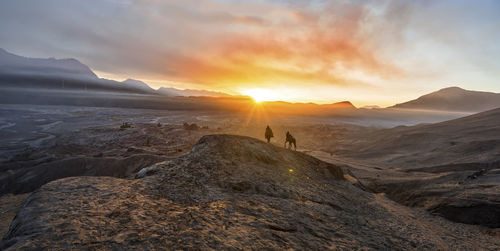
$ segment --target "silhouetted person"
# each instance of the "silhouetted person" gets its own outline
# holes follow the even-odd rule
[[[294,149],[295,151],[296,149],[296,139],[288,132],[290,131],[287,131],[286,136],[286,140],[284,145],[285,149],[288,142],[289,144],[288,149],[290,149],[293,143]]]
[[[267,143],[270,143],[270,139],[273,137],[274,137],[272,129],[269,126],[269,124],[266,128],[265,137],[267,139]]]

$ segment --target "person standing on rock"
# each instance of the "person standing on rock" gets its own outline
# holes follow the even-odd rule
[[[267,125],[265,133],[265,137],[267,141],[267,143],[270,143],[270,139],[273,137],[274,137],[272,129],[268,126],[270,125]]]

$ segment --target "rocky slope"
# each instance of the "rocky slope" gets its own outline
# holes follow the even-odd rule
[[[353,139],[342,151],[337,152],[339,155],[368,160],[368,162],[375,163],[392,168],[411,169],[449,164],[478,162],[488,163],[500,160],[500,114],[500,108],[465,117],[434,124],[426,124],[408,127],[402,126],[376,131],[370,131]]]
[[[123,178],[128,177],[142,168],[167,159],[167,157],[149,154],[135,154],[127,158],[105,157],[85,157],[81,156],[75,157],[71,157],[31,166],[30,167],[1,170],[9,167],[5,165],[0,168],[0,195],[11,193],[17,194],[31,192],[48,182],[62,178],[77,176],[107,176]]]
[[[154,165],[140,171],[134,181],[108,177],[78,177],[62,179],[48,183],[29,197],[14,220],[0,245],[0,249],[8,250],[42,248],[61,249],[138,249],[142,250],[161,249],[344,249],[411,249],[415,250],[486,249],[495,250],[500,244],[500,239],[495,232],[480,227],[453,223],[421,211],[400,206],[382,196],[363,191],[351,176],[346,175],[340,167],[324,162],[305,154],[288,150],[248,137],[223,135],[212,135],[201,138],[190,153],[176,159]]]
[[[402,126],[394,128],[369,132],[354,139],[341,150],[336,152],[342,160],[351,159],[350,166],[354,167],[353,171],[365,186],[378,193],[385,193],[392,199],[404,205],[422,208],[454,221],[471,224],[479,224],[491,227],[500,227],[500,133],[500,108],[457,119],[440,123],[408,127]]]

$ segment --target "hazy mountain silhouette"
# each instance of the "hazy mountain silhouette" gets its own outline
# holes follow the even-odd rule
[[[183,90],[169,87],[161,87],[156,91],[160,94],[168,96],[198,96],[219,97],[227,97],[231,96],[231,95],[221,92],[216,92],[212,91],[202,90],[187,89]]]
[[[14,75],[26,75],[24,74],[49,76],[53,75],[58,76],[63,76],[71,78],[78,78],[97,79],[97,76],[89,67],[75,59],[70,58],[66,59],[45,58],[31,58],[19,56],[8,52],[0,47],[0,73],[4,74],[6,73]]]
[[[500,107],[500,94],[498,93],[485,92],[465,90],[458,87],[450,87],[419,97],[418,99],[395,105],[389,108],[418,109],[454,111],[464,111],[477,112],[484,111]]]
[[[150,92],[154,92],[161,95],[174,97],[175,96],[182,96],[186,97],[195,96],[218,97],[230,97],[231,95],[224,93],[220,92],[216,92],[204,90],[188,89],[183,89],[185,90],[169,87],[161,87],[157,90],[155,90],[146,83],[142,81],[133,79],[128,79],[121,82],[128,86],[140,89],[146,91]]]
[[[156,91],[146,83],[139,80],[129,79],[121,82],[100,78],[86,65],[75,59],[36,58],[32,58],[15,55],[0,48],[0,87],[27,88],[39,88],[57,90],[75,90],[134,93],[139,94],[152,94],[170,96],[200,96],[223,97],[229,97],[230,95],[220,92],[216,92],[203,90],[199,90],[168,88],[163,87]]]
[[[338,102],[326,105],[327,106],[331,108],[357,108],[349,101],[341,101],[343,102]]]
[[[131,79],[130,78],[128,79],[121,82],[121,83],[125,84],[128,86],[136,88],[150,92],[154,92],[156,91],[147,84],[146,83],[139,80]]]
[[[22,57],[8,52],[0,47],[0,87],[15,88],[22,88],[26,89],[31,88],[41,89],[51,91],[78,91],[101,92],[119,92],[145,94],[155,94],[154,90],[136,82],[132,83],[132,80],[121,82],[100,78],[86,65],[75,59],[35,58]]]

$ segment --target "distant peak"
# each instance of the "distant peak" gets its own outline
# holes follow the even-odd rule
[[[465,89],[455,86],[451,86],[453,87],[449,87],[438,90],[440,91],[466,91]]]
[[[0,54],[14,56],[18,56],[14,54],[13,54],[6,50],[2,48],[0,48]]]
[[[127,79],[121,82],[126,83],[133,83],[131,82],[136,83],[144,83],[145,85],[145,82],[138,80],[130,78]]]
[[[333,103],[336,104],[342,104],[351,105],[353,104],[349,101],[340,101],[342,102]]]
[[[444,88],[429,94],[423,96],[438,96],[440,97],[444,95],[444,96],[455,95],[462,95],[469,92],[474,92],[472,91],[466,90],[462,88],[455,86],[450,87]]]
[[[412,109],[431,110],[452,111],[473,112],[477,112],[489,110],[500,106],[500,94],[491,92],[477,91],[468,90],[455,86],[451,86],[419,97],[419,98],[390,107],[393,108],[401,108]]]
[[[333,106],[345,108],[357,108],[349,101],[340,101],[342,102],[338,102],[331,104]]]
[[[70,62],[82,64],[84,63],[82,63],[78,60],[74,58],[65,58],[60,60],[66,60],[64,61]]]
[[[20,56],[9,52],[2,48],[0,48],[0,58],[2,65],[16,68],[18,72],[29,72],[33,75],[41,74],[42,75],[49,75],[61,77],[74,77],[97,78],[97,75],[86,65],[74,58],[70,58],[58,59],[53,57],[49,58],[33,58],[24,56]]]
[[[130,86],[133,86],[139,88],[143,90],[152,91],[154,91],[148,84],[142,81],[134,79],[129,78],[125,80],[120,83],[126,84]]]

